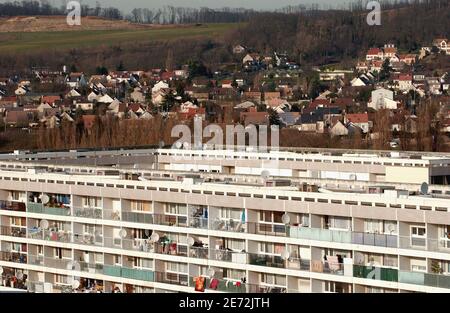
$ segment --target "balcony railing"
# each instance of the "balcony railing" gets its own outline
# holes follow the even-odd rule
[[[26,206],[24,202],[6,201],[2,201],[4,200],[0,201],[0,210],[4,210],[20,212],[26,212]]]
[[[399,272],[397,269],[387,268],[375,267],[371,266],[353,265],[353,276],[356,277],[361,278],[381,280],[385,281],[398,282]]]
[[[0,234],[3,236],[8,236],[24,238],[26,237],[26,228],[17,226],[1,226],[0,229]]]
[[[309,266],[311,263],[311,271],[314,272],[350,276],[358,278],[369,279],[440,288],[450,289],[450,276],[438,274],[416,272],[400,271],[394,268],[389,268],[370,266],[335,263],[294,259],[291,259],[286,262],[298,263],[301,270],[309,271]],[[145,281],[149,281],[186,286],[193,286],[192,283],[193,278],[181,273],[157,272],[147,269],[140,269],[109,265],[95,264],[79,261],[80,266],[79,270],[83,272],[102,274],[109,276],[126,278]],[[29,255],[25,253],[13,252],[0,252],[0,260],[13,263],[37,265],[42,266],[60,269],[70,269],[74,261],[70,259],[66,259]],[[211,286],[211,289],[228,292],[284,292],[279,290],[268,290],[263,286],[247,284],[233,284],[233,282],[218,279],[218,284],[211,285],[211,280],[207,278],[205,286]],[[264,258],[265,264],[260,263],[256,265],[270,266],[275,263],[278,267],[278,259],[273,263],[268,264],[267,262],[273,262],[272,258]],[[249,260],[253,260],[258,257],[262,260],[261,255],[252,255]],[[78,268],[72,268],[74,271]],[[350,269],[349,273],[346,269]]]
[[[352,244],[367,245],[396,248],[398,247],[397,240],[398,236],[394,235],[378,234],[333,230],[316,228],[296,227],[290,227],[290,232],[289,236],[292,238],[321,241]]]
[[[75,207],[73,210],[73,214],[75,217],[88,218],[98,219],[102,219],[102,209],[96,208],[83,208]]]
[[[284,268],[286,267],[285,261],[281,256],[271,255],[253,254],[249,254],[249,264],[269,267]]]
[[[27,204],[28,212],[33,213],[44,214],[62,216],[71,216],[70,209],[66,207],[53,207],[45,206],[41,203],[29,202]]]

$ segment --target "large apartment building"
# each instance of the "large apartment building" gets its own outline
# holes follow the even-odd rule
[[[39,292],[139,292],[280,293],[334,292],[338,293],[381,292],[450,292],[450,155],[431,154],[298,149],[266,152],[219,150],[181,150],[156,148],[147,150],[79,151],[44,153],[19,152],[0,156],[0,290]]]

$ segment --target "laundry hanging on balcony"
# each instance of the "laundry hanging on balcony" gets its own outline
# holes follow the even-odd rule
[[[205,290],[205,281],[206,281],[205,277],[196,277],[194,278],[195,286],[195,291],[200,292],[204,292]]]
[[[244,208],[241,214],[241,221],[243,224],[246,223],[246,213]]]

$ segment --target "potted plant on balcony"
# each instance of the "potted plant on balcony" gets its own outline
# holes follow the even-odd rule
[[[431,269],[432,273],[437,274],[442,274],[443,272],[443,270],[440,265],[438,261],[434,260],[433,260],[431,264]]]

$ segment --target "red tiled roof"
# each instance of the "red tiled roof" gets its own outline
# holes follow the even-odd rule
[[[368,50],[367,55],[378,55],[382,52],[381,49],[377,48],[372,48]]]
[[[347,114],[346,116],[349,121],[356,124],[361,123],[368,123],[369,119],[368,114],[366,113],[361,113],[357,114]]]
[[[54,104],[56,101],[60,100],[60,96],[43,96],[41,102],[42,103]]]

